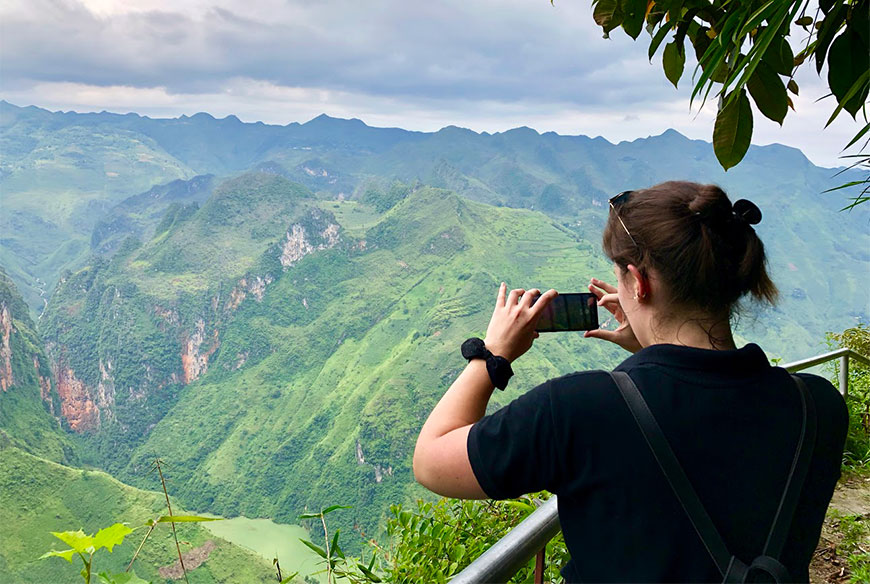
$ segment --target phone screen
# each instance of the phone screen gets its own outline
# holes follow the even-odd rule
[[[536,328],[538,332],[581,331],[599,329],[597,299],[593,293],[564,293],[553,299],[543,312]]]

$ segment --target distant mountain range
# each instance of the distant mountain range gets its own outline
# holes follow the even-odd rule
[[[54,113],[0,102],[0,185],[3,208],[0,260],[39,319],[28,325],[52,393],[48,407],[31,379],[27,408],[51,428],[45,451],[106,469],[127,482],[142,486],[149,461],[158,456],[176,465],[174,490],[187,508],[292,521],[304,508],[350,503],[345,528],[375,529],[388,505],[418,493],[410,474],[411,445],[424,417],[463,364],[457,349],[463,338],[484,332],[497,282],[580,291],[592,275],[609,278],[612,270],[599,248],[610,195],[674,178],[719,183],[733,197],[755,200],[765,214],[758,230],[769,251],[771,268],[784,297],[777,308],[760,311],[748,305],[736,323],[741,340],[759,342],[773,358],[797,359],[823,350],[825,331],[839,331],[869,317],[870,207],[841,214],[842,198],[821,192],[850,178],[812,165],[799,151],[781,146],[753,147],[739,167],[722,173],[707,142],[689,140],[675,132],[618,144],[521,128],[493,135],[449,127],[433,134],[367,127],[363,122],[321,116],[303,125],[271,126],[206,115],[159,121],[134,115]],[[518,376],[497,400],[502,404],[546,378],[580,369],[613,367],[624,356],[617,348],[568,335],[545,335],[515,367]],[[24,435],[14,419],[0,418],[0,429],[15,437],[17,447],[39,454],[40,439]],[[10,391],[0,393],[0,413],[12,397]]]

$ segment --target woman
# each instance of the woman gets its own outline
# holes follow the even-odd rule
[[[729,552],[747,564],[763,552],[800,440],[803,421],[802,396],[787,371],[771,366],[762,350],[753,344],[737,349],[729,322],[739,300],[746,295],[773,304],[777,291],[766,271],[764,248],[751,225],[760,221],[760,211],[749,201],[731,202],[719,187],[685,182],[671,182],[613,197],[603,240],[604,251],[614,263],[616,288],[594,278],[588,287],[620,323],[616,331],[590,330],[584,336],[613,342],[634,354],[615,369],[627,373],[640,391]],[[572,561],[561,571],[567,581],[716,582],[724,578],[669,484],[609,372],[584,371],[548,381],[492,415],[483,417],[496,379],[506,377],[506,363],[484,358],[472,358],[429,416],[420,433],[413,458],[416,480],[439,495],[463,498],[509,498],[544,489],[558,494],[560,521]],[[839,472],[848,419],[844,401],[830,383],[816,375],[800,374],[815,404],[817,431],[810,464],[779,559],[793,580],[808,582],[808,567]],[[507,290],[502,283],[483,344],[494,355],[512,363],[531,347],[541,310],[556,296],[555,290]]]

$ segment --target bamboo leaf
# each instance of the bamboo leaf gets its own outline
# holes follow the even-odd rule
[[[663,66],[665,74],[668,80],[676,87],[684,69],[685,61],[685,52],[683,46],[673,41],[665,46],[663,54]]]
[[[844,150],[848,149],[863,137],[870,129],[870,123],[868,123],[857,133],[843,149]]]
[[[339,509],[349,509],[353,508],[351,506],[333,505],[328,507],[322,511],[322,515],[325,515]]]
[[[777,73],[767,63],[761,62],[752,76],[747,83],[747,87],[760,112],[766,117],[781,125],[787,112],[788,104],[788,99],[785,86]]]
[[[381,582],[381,579],[371,571],[371,564],[368,568],[360,563],[357,567],[368,580],[369,581],[377,584]]]
[[[723,169],[727,170],[741,161],[749,147],[753,128],[751,107],[745,91],[741,89],[736,99],[726,99],[726,105],[719,111],[714,125],[713,140],[714,152]]]
[[[327,559],[327,555],[325,550],[321,547],[309,541],[300,538],[301,542],[320,556],[325,559]]]
[[[305,513],[298,516],[298,519],[309,519],[320,518],[320,513]]]
[[[797,83],[796,83],[794,79],[790,79],[787,85],[787,89],[792,92],[795,96],[799,95],[799,87]]]
[[[651,41],[648,53],[650,61],[651,61],[655,53],[672,27],[672,23],[669,22],[664,24],[660,27]]]

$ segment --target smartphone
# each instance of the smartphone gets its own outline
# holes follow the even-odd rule
[[[584,331],[599,328],[597,298],[593,293],[564,293],[553,299],[543,312],[535,330],[541,332]]]

